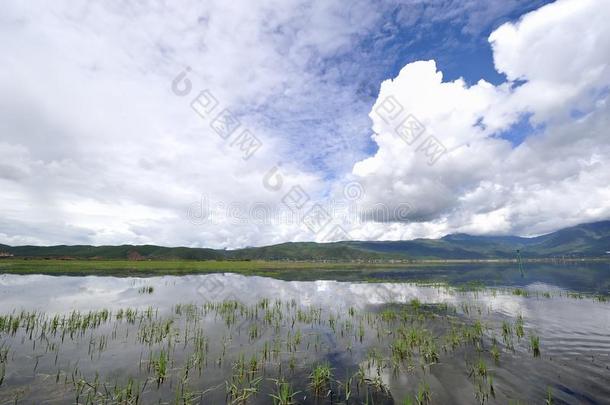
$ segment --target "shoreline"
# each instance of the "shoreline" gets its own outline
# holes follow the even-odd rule
[[[103,260],[73,259],[5,258],[0,260],[0,274],[35,274],[58,275],[139,276],[200,274],[230,272],[241,274],[276,276],[302,270],[309,270],[345,272],[371,270],[409,269],[467,265],[505,265],[518,263],[517,259],[479,259],[475,260],[459,259],[430,259],[403,261],[301,261],[229,260],[225,261],[205,260],[142,260],[136,261],[111,259]],[[561,259],[540,258],[536,259],[523,259],[522,263],[533,263],[557,265],[565,265],[610,262],[610,258],[593,258]]]

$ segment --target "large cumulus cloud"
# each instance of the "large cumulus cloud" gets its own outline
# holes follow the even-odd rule
[[[399,224],[368,224],[353,231],[358,236],[374,233],[376,238],[401,238],[419,236],[437,236],[450,232],[535,234],[551,231],[563,226],[608,218],[610,214],[610,151],[609,136],[610,112],[607,100],[610,81],[610,29],[607,22],[610,18],[610,4],[602,2],[565,0],[548,5],[526,15],[519,22],[503,24],[489,36],[497,70],[506,75],[506,82],[496,86],[482,80],[471,86],[460,80],[445,82],[434,61],[418,61],[405,66],[395,78],[384,82],[377,101],[370,114],[373,123],[374,139],[378,147],[376,154],[355,164],[352,174],[367,190],[364,210],[381,200],[390,207],[407,202],[412,208]],[[435,137],[447,151],[432,164],[422,148],[429,136]],[[411,113],[426,129],[415,141],[413,133],[401,132],[400,125]],[[522,143],[518,138],[524,130],[528,135]]]

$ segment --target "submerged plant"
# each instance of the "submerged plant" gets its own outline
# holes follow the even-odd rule
[[[476,363],[475,368],[476,374],[482,377],[486,377],[487,375],[487,366],[483,359],[478,359],[480,360]]]
[[[273,400],[273,405],[292,405],[297,403],[294,398],[299,392],[294,392],[290,384],[283,380],[274,380],[276,385],[276,389],[274,394],[270,394]]]
[[[409,397],[405,398],[402,402],[401,405],[412,405],[414,404],[412,399]]]
[[[4,380],[6,371],[6,364],[8,360],[8,355],[9,349],[5,347],[1,346],[0,347],[0,386],[1,386]]]
[[[322,391],[330,388],[330,384],[333,374],[329,364],[322,364],[315,367],[310,375],[310,385],[312,389],[316,394],[320,394]]]
[[[540,355],[540,340],[538,336],[532,334],[531,336],[530,334],[530,346],[532,350],[534,357],[539,357]]]
[[[156,375],[156,379],[158,387],[164,380],[167,376],[168,366],[168,360],[169,360],[168,356],[164,350],[161,350],[158,358],[153,360],[153,364]]]
[[[143,286],[138,289],[138,293],[141,294],[152,294],[154,291],[154,287],[152,286]]]
[[[416,403],[419,405],[426,405],[430,403],[431,399],[431,393],[429,385],[425,382],[421,382],[418,387],[418,391],[415,397]]]
[[[515,332],[518,338],[521,339],[524,335],[524,323],[522,315],[519,315],[515,324]]]
[[[492,346],[490,350],[490,354],[496,364],[499,362],[500,354],[500,352],[496,342],[496,340],[494,337]]]
[[[549,387],[547,387],[547,394],[545,400],[545,404],[547,405],[551,405],[554,403],[552,395],[551,388]]]

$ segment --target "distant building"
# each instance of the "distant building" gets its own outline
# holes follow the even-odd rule
[[[139,261],[144,260],[144,257],[138,252],[134,250],[133,250],[128,253],[128,260],[133,261]]]
[[[14,257],[15,256],[11,253],[5,252],[0,252],[0,258]]]

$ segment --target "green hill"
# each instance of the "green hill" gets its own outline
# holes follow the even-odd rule
[[[439,239],[419,239],[407,241],[347,241],[330,243],[299,242],[231,250],[220,250],[204,248],[166,247],[150,245],[90,246],[86,245],[68,246],[63,245],[46,247],[34,246],[13,246],[0,245],[0,252],[11,254],[16,257],[47,258],[162,260],[172,259],[197,260],[329,260],[341,261],[364,260],[415,259],[498,259],[514,258],[518,249],[525,258],[544,258],[560,256],[581,257],[610,257],[606,252],[610,250],[610,221],[602,221],[563,229],[549,234],[531,238],[526,238],[515,236],[477,236],[465,234],[451,234]]]

